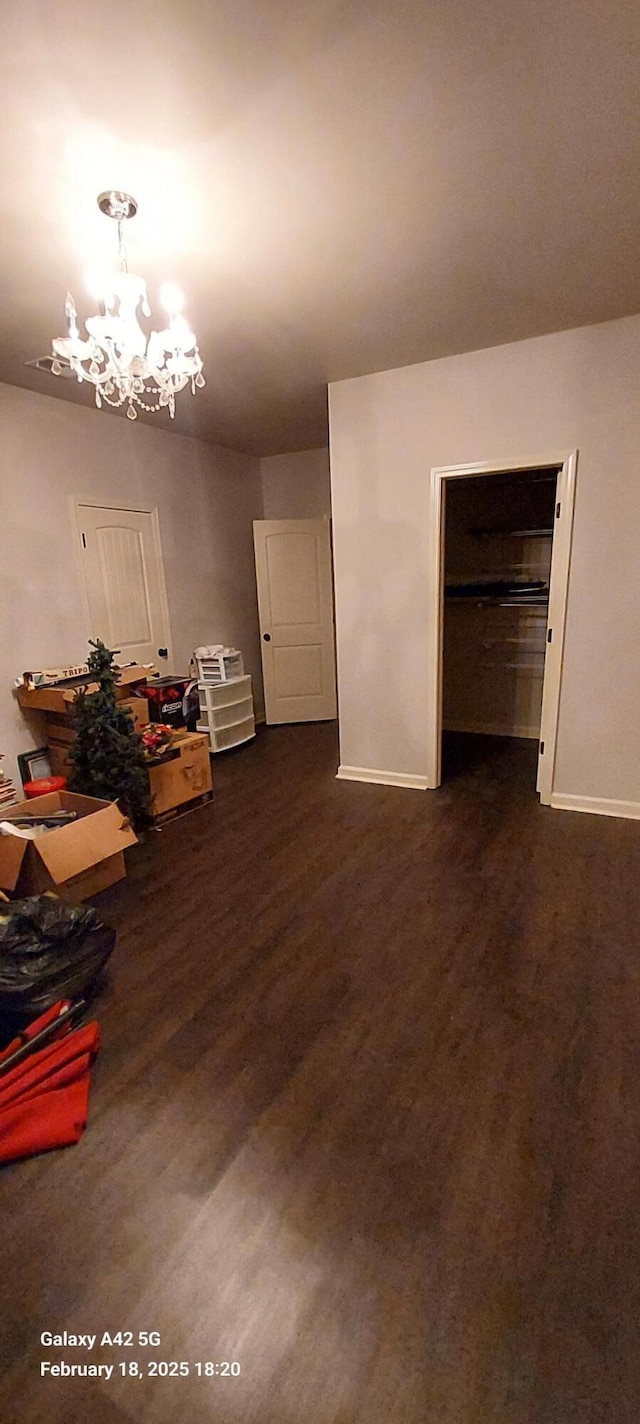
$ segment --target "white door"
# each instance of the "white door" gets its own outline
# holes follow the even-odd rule
[[[111,650],[119,652],[121,663],[153,663],[167,671],[170,652],[168,620],[161,553],[156,519],[154,513],[77,504],[77,515],[81,549],[81,562],[90,620],[90,635],[92,639],[100,638]]]
[[[267,723],[325,720],[336,717],[336,688],[330,524],[327,519],[311,520],[253,521],[266,714]]]

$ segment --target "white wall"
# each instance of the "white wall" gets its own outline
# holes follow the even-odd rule
[[[640,803],[640,316],[333,384],[330,388],[330,436],[342,765],[426,776],[426,738],[433,673],[426,660],[429,477],[432,466],[478,461],[546,458],[575,448],[579,450],[573,550],[554,792],[563,795]]]
[[[0,385],[0,457],[2,632],[0,651],[0,750],[7,753],[6,770],[14,775],[13,756],[33,745],[33,739],[10,690],[16,677],[28,666],[82,661],[88,653],[69,497],[158,508],[163,549],[174,656],[170,672],[186,673],[192,648],[203,642],[222,641],[239,645],[254,679],[257,708],[262,708],[261,668],[251,521],[263,515],[259,460],[159,429],[5,385]]]
[[[327,448],[318,448],[296,453],[262,458],[260,462],[263,498],[264,519],[295,519],[331,517],[331,495],[329,465],[329,453]]]

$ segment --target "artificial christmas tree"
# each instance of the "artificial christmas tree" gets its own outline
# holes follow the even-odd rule
[[[150,797],[147,767],[142,739],[134,730],[131,715],[119,707],[116,698],[114,655],[101,641],[89,642],[92,649],[88,659],[89,672],[92,680],[98,683],[98,691],[91,694],[80,688],[73,702],[72,719],[77,735],[69,750],[69,759],[73,768],[69,783],[71,791],[107,800],[116,800],[135,826],[140,826],[150,815]]]

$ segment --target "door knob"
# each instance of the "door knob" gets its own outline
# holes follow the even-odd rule
[[[164,647],[160,647],[157,651],[159,657],[166,658],[168,657],[168,648]]]
[[[271,640],[271,636],[268,632],[263,634],[263,639],[265,642],[269,642]]]

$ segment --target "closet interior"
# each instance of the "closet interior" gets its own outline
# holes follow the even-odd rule
[[[539,738],[546,643],[550,569],[556,506],[557,470],[546,469],[473,476],[446,482],[443,704],[443,729],[533,739]]]

